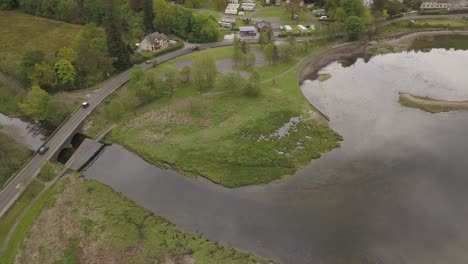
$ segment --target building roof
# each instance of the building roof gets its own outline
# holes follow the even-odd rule
[[[169,39],[165,34],[157,32],[155,32],[148,35],[143,39],[146,40],[151,43],[154,43],[156,39],[157,40],[161,40],[160,39],[164,40],[168,40]]]
[[[246,32],[255,31],[255,32],[257,31],[256,27],[252,26],[241,26],[240,28],[239,26],[239,31],[242,32]]]
[[[260,29],[265,27],[270,28],[271,28],[271,23],[264,20],[261,21],[256,23],[255,26],[256,28]]]

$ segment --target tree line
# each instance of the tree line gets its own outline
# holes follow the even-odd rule
[[[13,9],[18,9],[29,14],[46,17],[72,23],[81,24],[94,23],[98,25],[102,25],[109,24],[109,20],[122,32],[124,40],[128,43],[137,43],[147,34],[156,30],[165,33],[173,33],[185,40],[193,42],[212,42],[218,39],[219,31],[219,27],[216,20],[213,16],[205,14],[199,14],[183,6],[170,4],[164,0],[0,0],[0,9],[6,10]],[[111,18],[109,15],[109,7],[113,7],[114,11]]]

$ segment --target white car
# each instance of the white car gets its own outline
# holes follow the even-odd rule
[[[329,18],[326,16],[322,16],[318,19],[321,20],[326,20]]]
[[[86,101],[81,104],[82,108],[87,108],[89,106],[89,102]]]

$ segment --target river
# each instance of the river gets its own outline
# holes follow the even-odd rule
[[[9,117],[1,113],[0,114],[0,131],[6,134],[11,137],[15,141],[26,146],[32,150],[37,150],[43,143],[46,137],[44,135],[44,129],[39,125],[29,123],[18,118]]]
[[[336,62],[322,69],[320,73],[329,73],[332,77],[325,82],[306,81],[301,88],[306,98],[331,118],[330,126],[344,137],[342,147],[331,151],[287,179],[265,185],[249,186],[236,189],[227,189],[201,178],[185,177],[169,170],[163,170],[155,167],[118,145],[111,145],[83,172],[86,176],[106,184],[157,214],[166,218],[185,231],[201,233],[207,238],[235,248],[284,263],[460,263],[468,263],[468,161],[468,112],[462,111],[437,114],[430,114],[417,109],[401,107],[398,102],[398,91],[448,100],[468,100],[468,52],[437,49],[427,53],[408,52],[376,56],[366,63],[361,59],[346,69]]]

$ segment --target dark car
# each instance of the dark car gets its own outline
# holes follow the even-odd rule
[[[41,155],[45,154],[49,149],[49,148],[48,146],[44,146],[40,148],[39,147],[38,153]]]
[[[84,102],[80,105],[84,108],[87,108],[89,106],[89,102]]]
[[[190,49],[194,50],[198,50],[201,48],[198,46],[194,46]]]

